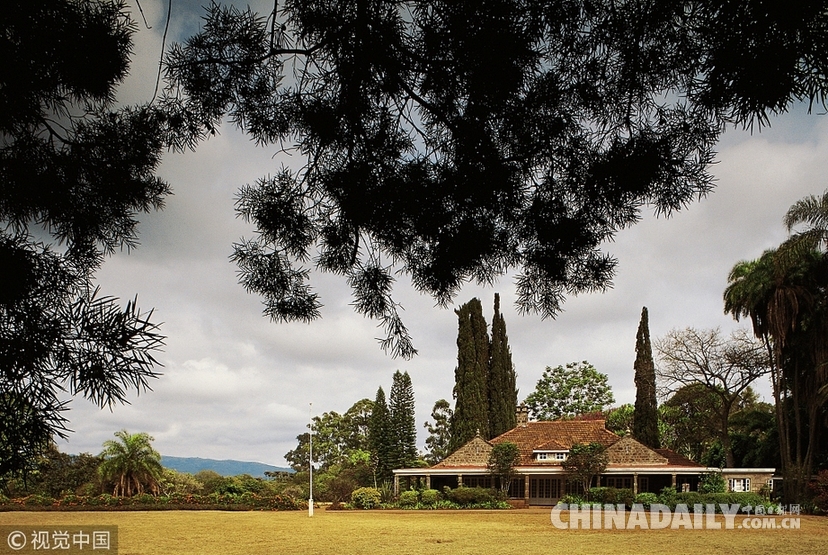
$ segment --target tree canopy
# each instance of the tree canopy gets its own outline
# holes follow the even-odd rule
[[[634,364],[636,391],[636,396],[632,434],[635,439],[652,448],[661,448],[658,430],[658,410],[656,394],[656,373],[653,358],[649,332],[648,313],[647,307],[643,307],[639,326],[636,337],[636,357]]]
[[[81,395],[102,407],[125,401],[129,390],[145,391],[156,374],[155,352],[163,346],[163,339],[149,313],[139,310],[134,300],[122,308],[117,299],[101,294],[94,285],[94,274],[107,254],[137,246],[137,214],[160,208],[170,188],[154,174],[169,135],[156,106],[115,107],[115,90],[128,73],[134,26],[122,2],[51,0],[36,2],[14,0],[4,3],[0,24],[0,269],[0,421],[19,422],[30,429],[26,434],[5,425],[1,435],[2,471],[22,471],[26,460],[43,448],[43,439],[69,433],[64,412],[68,407],[67,395]]]
[[[700,330],[689,328],[682,330],[672,330],[656,341],[656,348],[659,354],[660,364],[658,371],[665,390],[674,393],[689,386],[694,387],[698,397],[700,388],[715,399],[714,406],[715,421],[710,423],[720,439],[728,467],[736,466],[730,441],[730,418],[738,407],[738,402],[754,381],[770,373],[772,361],[763,345],[743,329],[732,332],[729,337],[724,337],[719,329]]]
[[[805,498],[819,446],[822,410],[828,400],[828,190],[820,197],[810,196],[794,204],[785,215],[784,223],[791,235],[779,248],[766,250],[757,260],[737,262],[731,270],[724,296],[724,310],[738,320],[743,317],[750,318],[755,336],[763,341],[772,359],[771,375],[786,499],[792,501]]]
[[[539,420],[552,420],[564,417],[570,417],[597,411],[602,411],[615,402],[607,375],[600,373],[588,361],[568,363],[566,366],[546,367],[533,392],[527,396],[525,403],[529,408],[533,418]]]
[[[191,131],[190,143],[214,132],[226,117],[259,143],[277,145],[299,155],[304,164],[241,188],[237,203],[239,214],[256,226],[257,236],[237,243],[235,254],[244,287],[264,297],[265,313],[275,320],[312,320],[320,315],[321,300],[308,281],[313,269],[342,275],[352,287],[356,312],[380,320],[387,333],[380,343],[393,354],[408,357],[416,352],[392,295],[395,270],[409,276],[415,287],[446,307],[466,281],[489,282],[515,270],[518,308],[555,317],[566,295],[602,290],[610,285],[617,261],[601,247],[620,230],[637,222],[644,205],[668,215],[710,191],[712,148],[726,124],[763,125],[798,101],[822,102],[827,88],[824,45],[828,36],[828,12],[824,1],[785,5],[762,2],[511,0],[457,3],[444,0],[411,2],[287,0],[267,16],[211,3],[200,32],[168,52],[165,63],[168,86],[161,103]]]

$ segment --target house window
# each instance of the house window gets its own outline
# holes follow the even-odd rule
[[[471,487],[492,488],[492,481],[490,476],[464,476],[464,486]]]
[[[605,479],[606,486],[621,489],[621,488],[632,489],[632,477],[622,477],[610,476]]]
[[[548,456],[548,454],[546,453],[537,453],[537,459],[540,460],[547,460]]]
[[[735,492],[750,492],[750,478],[733,478],[728,480],[729,487],[730,491]]]
[[[561,461],[566,460],[566,453],[554,453],[554,457],[556,461],[557,460]]]

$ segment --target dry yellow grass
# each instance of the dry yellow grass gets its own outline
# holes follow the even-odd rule
[[[119,525],[120,555],[160,555],[193,554],[204,555],[311,554],[337,555],[379,553],[388,555],[401,554],[502,554],[529,555],[539,553],[642,555],[653,553],[751,555],[763,553],[808,555],[828,553],[828,518],[802,516],[800,530],[558,530],[551,525],[548,510],[533,509],[506,511],[349,511],[329,512],[318,509],[312,519],[304,512],[224,512],[202,511],[104,512],[20,512],[0,513],[0,525]]]

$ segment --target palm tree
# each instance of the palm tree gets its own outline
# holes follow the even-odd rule
[[[121,430],[113,434],[121,441],[109,440],[104,442],[100,457],[104,459],[98,470],[104,479],[115,481],[113,496],[130,496],[143,493],[145,484],[154,494],[158,489],[157,484],[163,470],[161,463],[161,456],[150,444],[155,439],[146,433],[130,434],[125,430]]]
[[[786,498],[790,501],[802,497],[812,470],[815,451],[818,445],[819,413],[828,396],[828,255],[822,246],[828,246],[828,191],[821,198],[810,196],[794,204],[785,216],[784,222],[789,232],[801,224],[808,224],[805,230],[794,234],[777,249],[766,251],[758,260],[738,262],[731,271],[724,295],[725,311],[738,320],[742,317],[750,317],[755,335],[765,343],[774,361],[772,375]]]

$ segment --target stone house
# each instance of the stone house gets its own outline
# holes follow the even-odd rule
[[[523,406],[518,409],[518,423],[516,427],[488,441],[478,435],[437,464],[427,468],[394,469],[394,485],[396,493],[417,483],[427,488],[441,489],[445,486],[452,488],[463,486],[495,487],[494,478],[488,473],[487,462],[493,446],[502,442],[513,442],[520,449],[520,461],[516,467],[517,477],[511,484],[509,493],[510,501],[515,506],[535,506],[554,505],[564,494],[575,492],[578,486],[572,485],[562,467],[570,448],[576,444],[600,443],[605,446],[610,462],[596,485],[632,489],[634,493],[645,492],[659,493],[663,487],[672,486],[681,491],[696,491],[701,475],[712,472],[722,472],[731,490],[757,492],[770,482],[775,469],[724,469],[705,467],[667,449],[651,449],[629,436],[621,437],[606,429],[604,420],[592,420],[528,421],[528,410]]]

